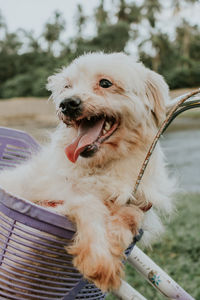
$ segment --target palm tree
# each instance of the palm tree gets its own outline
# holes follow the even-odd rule
[[[179,44],[179,48],[181,55],[185,57],[185,58],[189,58],[190,54],[190,47],[191,39],[193,35],[195,30],[194,30],[195,28],[189,24],[186,20],[184,20],[183,18],[182,23],[178,28],[177,26],[176,33],[176,42],[178,46]]]
[[[52,54],[53,50],[52,48],[55,42],[58,41],[59,41],[61,33],[65,28],[65,22],[60,13],[56,11],[54,14],[52,22],[48,22],[45,26],[45,29],[43,35],[48,44],[48,52]]]
[[[5,39],[0,41],[0,51],[3,52],[7,53],[7,55],[17,54],[22,45],[22,43],[19,39],[19,37],[17,33],[8,33],[7,31],[4,38]]]
[[[83,8],[81,4],[78,4],[77,7],[76,20],[76,24],[78,31],[77,29],[78,33],[78,37],[81,37],[84,27],[85,26],[87,21],[87,17],[85,16],[83,12]]]
[[[156,14],[161,12],[162,8],[161,2],[158,0],[145,0],[142,7],[144,12],[144,17],[148,20],[151,27],[154,28],[156,27]]]
[[[108,12],[105,10],[104,5],[104,0],[101,0],[99,5],[96,10],[94,15],[95,19],[96,26],[98,34],[101,30],[102,26],[106,25],[110,25],[109,24]]]

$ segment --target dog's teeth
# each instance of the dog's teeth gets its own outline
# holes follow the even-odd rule
[[[105,124],[105,130],[108,130],[106,131],[110,130],[111,126],[107,121]]]
[[[103,132],[104,135],[108,132],[104,129]]]
[[[87,120],[90,121],[91,117],[89,117],[91,116],[87,117]]]

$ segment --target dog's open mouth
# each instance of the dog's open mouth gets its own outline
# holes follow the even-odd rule
[[[86,157],[90,157],[97,152],[101,144],[111,136],[118,127],[119,123],[114,117],[97,116],[86,117],[73,122],[76,128],[77,126],[77,136],[72,142],[72,143],[65,148],[65,152],[68,158],[71,162],[75,163],[79,156]]]

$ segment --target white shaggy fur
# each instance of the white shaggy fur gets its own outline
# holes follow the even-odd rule
[[[160,124],[164,120],[168,103],[168,88],[162,77],[138,63],[131,57],[121,53],[106,54],[100,53],[92,53],[80,57],[67,67],[49,78],[47,87],[52,93],[52,97],[58,110],[62,99],[78,96],[84,104],[84,116],[98,114],[107,114],[121,120],[118,128],[100,147],[93,157],[85,158],[80,156],[75,164],[69,161],[64,152],[65,147],[77,136],[77,129],[73,127],[67,127],[62,121],[51,137],[51,142],[46,146],[30,161],[12,171],[3,171],[0,175],[0,185],[11,193],[30,200],[36,203],[48,200],[64,200],[64,205],[57,207],[58,211],[67,216],[76,223],[77,233],[74,242],[68,251],[74,255],[74,263],[86,278],[93,280],[99,287],[105,290],[118,287],[120,283],[122,253],[129,244],[140,226],[144,229],[143,242],[146,244],[163,229],[157,212],[168,213],[172,210],[171,199],[171,194],[173,187],[166,170],[163,154],[160,145],[157,146],[148,166],[135,198],[131,195],[142,163],[153,138]],[[112,87],[104,89],[99,86],[99,81],[104,77],[113,83]],[[152,202],[153,207],[146,213],[139,209]],[[132,204],[128,205],[127,201],[132,198]]]

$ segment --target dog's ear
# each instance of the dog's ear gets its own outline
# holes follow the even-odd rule
[[[146,82],[146,96],[148,100],[152,114],[156,122],[157,126],[159,126],[164,120],[166,116],[166,108],[169,98],[169,90],[168,86],[161,75],[158,74],[153,71],[148,70]]]

